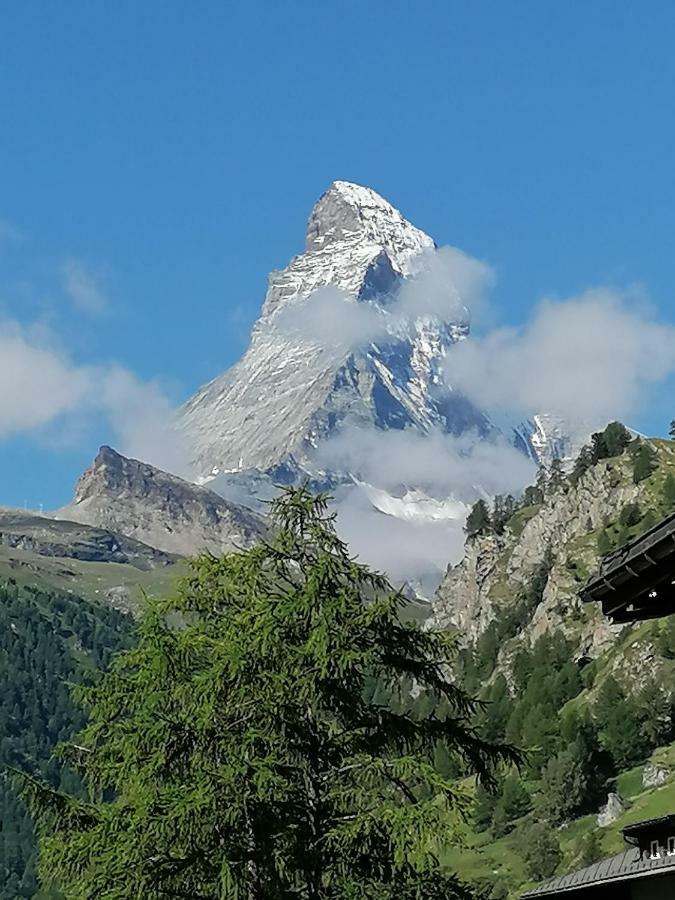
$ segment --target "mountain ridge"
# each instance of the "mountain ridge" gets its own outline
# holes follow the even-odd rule
[[[244,470],[267,471],[283,465],[291,472],[314,473],[316,448],[348,423],[364,427],[429,430],[458,435],[473,429],[481,438],[501,434],[486,414],[444,383],[443,360],[454,344],[469,337],[470,317],[455,284],[446,278],[445,313],[412,311],[403,325],[395,313],[397,292],[423,271],[437,246],[431,237],[406,220],[396,208],[372,189],[337,180],[319,199],[309,215],[304,252],[294,257],[286,268],[271,272],[261,314],[253,329],[248,349],[235,365],[198,390],[180,411],[179,425],[195,449],[193,459],[200,480]],[[338,308],[345,318],[356,309],[370,314],[378,322],[377,337],[364,334],[361,346],[340,344],[335,338],[342,324],[336,319],[333,338],[327,325],[322,344],[307,333],[312,305],[318,297],[326,300],[316,317]],[[546,434],[532,422],[517,428],[507,428],[507,439],[532,457],[545,451]],[[338,292],[342,305],[333,297],[333,308],[325,298],[327,290]],[[285,329],[292,312],[295,331]]]
[[[193,484],[141,461],[124,457],[108,446],[102,446],[91,467],[78,480],[72,502],[55,513],[55,517],[115,531],[163,551],[181,556],[190,556],[206,551],[218,553],[249,546],[266,533],[265,521],[259,514],[241,505],[229,501],[205,487]]]

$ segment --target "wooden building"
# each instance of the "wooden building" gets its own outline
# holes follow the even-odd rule
[[[675,814],[629,826],[622,833],[628,846],[622,853],[572,873],[555,878],[524,894],[522,898],[556,898],[560,900],[675,900]]]
[[[579,900],[675,900],[675,814],[632,825],[624,829],[623,834],[627,847],[622,853],[572,873],[555,878],[524,894],[522,898],[550,898]],[[603,559],[598,573],[590,579],[579,594],[583,602],[599,602],[603,612],[612,622],[627,623],[657,618],[675,613],[675,514],[672,514],[638,537]]]
[[[583,602],[600,602],[604,614],[614,622],[631,622],[654,618],[675,613],[675,513],[661,521],[648,531],[611,554],[603,558],[599,571],[585,586],[579,594]]]

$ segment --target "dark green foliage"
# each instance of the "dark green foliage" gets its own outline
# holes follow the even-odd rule
[[[673,736],[672,709],[669,697],[662,687],[655,681],[649,681],[637,695],[635,699],[635,706],[638,712],[641,737],[645,740],[647,753],[670,740]]]
[[[535,881],[541,881],[551,877],[555,872],[561,860],[561,854],[559,841],[557,835],[551,826],[545,822],[536,822],[523,835],[521,840],[526,865],[529,877]]]
[[[563,747],[559,712],[563,705],[582,690],[582,682],[578,666],[573,662],[571,646],[560,633],[542,635],[531,650],[523,650],[516,656],[513,666],[514,690],[512,697],[503,676],[497,676],[483,695],[486,704],[478,718],[479,726],[486,739],[498,740],[506,738],[529,751],[527,759],[528,772],[533,777],[538,777],[545,762]],[[475,672],[485,678],[491,662],[496,656],[501,640],[499,627],[493,622],[477,644]],[[539,593],[545,583],[543,576],[536,586]]]
[[[542,801],[541,808],[548,820],[554,824],[558,824],[571,818],[583,807],[587,792],[586,772],[583,761],[574,749],[569,748],[560,752],[550,759],[544,767],[541,780]]]
[[[636,525],[642,520],[642,513],[638,503],[627,503],[622,509],[619,517],[619,521],[622,526],[629,527]]]
[[[668,473],[663,483],[662,494],[664,504],[669,511],[675,508],[675,478],[672,473]]]
[[[644,760],[655,748],[673,737],[672,709],[666,695],[658,684],[649,681],[637,696],[629,696],[622,686],[611,675],[604,682],[598,694],[594,710],[594,716],[599,729],[600,741],[611,757],[614,766],[617,771],[630,767]]]
[[[531,799],[517,772],[511,772],[506,777],[503,783],[502,792],[495,806],[492,822],[492,829],[495,836],[500,837],[510,832],[514,828],[516,821],[526,815],[531,807]]]
[[[601,432],[592,434],[591,454],[593,464],[601,460],[620,456],[632,441],[632,437],[629,431],[619,422],[612,422]]]
[[[675,419],[670,421],[669,428],[669,432],[668,432],[671,439],[675,439]]]
[[[497,623],[493,621],[480,636],[476,643],[474,655],[476,672],[480,679],[484,680],[491,674],[495,667],[499,648],[499,640],[497,628]]]
[[[541,787],[541,810],[551,823],[557,824],[594,810],[606,794],[608,780],[613,774],[611,759],[600,745],[594,724],[587,714],[581,716],[567,711],[561,719],[561,750],[547,762],[542,772]]]
[[[18,767],[44,780],[48,785],[77,793],[81,792],[81,783],[74,771],[50,758],[55,744],[70,737],[85,724],[82,713],[71,700],[67,683],[80,682],[93,663],[106,665],[112,651],[128,644],[130,628],[127,618],[112,609],[95,607],[73,596],[19,589],[14,584],[0,586],[0,765]],[[35,867],[36,851],[31,818],[7,778],[0,779],[0,858],[2,869],[0,896],[3,900],[34,896],[37,890]]]
[[[473,506],[467,518],[465,529],[468,538],[472,538],[485,533],[491,529],[492,524],[489,510],[484,500],[480,499]]]
[[[497,797],[494,790],[490,790],[480,783],[477,784],[472,812],[472,823],[475,830],[480,833],[485,831],[491,826],[495,808],[497,801]]]
[[[636,485],[646,479],[655,471],[658,466],[658,457],[654,449],[646,443],[642,441],[637,441],[632,449],[633,467],[633,480]]]
[[[516,695],[505,733],[519,746],[528,751],[527,764],[531,776],[537,776],[548,759],[561,747],[560,718],[558,714],[563,705],[581,692],[582,684],[578,668],[572,659],[571,646],[560,633],[542,635],[531,650],[521,650],[514,662],[513,672],[515,683]]]
[[[541,504],[545,498],[542,489],[537,485],[530,485],[524,490],[522,501],[524,506],[535,506]]]
[[[597,539],[597,548],[600,555],[603,556],[609,553],[613,549],[613,545],[609,535],[606,529],[602,529],[599,533]]]
[[[465,789],[436,768],[439,741],[465,774],[476,773],[489,785],[498,762],[518,760],[514,751],[485,742],[469,724],[477,706],[444,674],[454,655],[454,640],[399,621],[402,598],[378,575],[353,561],[337,536],[323,497],[316,498],[303,489],[289,489],[272,506],[275,537],[249,551],[196,560],[177,600],[151,604],[140,625],[136,648],[121,655],[99,685],[80,693],[91,721],[69,752],[89,789],[88,803],[29,781],[24,787],[44,828],[41,844],[42,865],[72,897],[141,898],[153,900],[163,897],[334,900],[434,900],[469,897],[471,893],[435,863],[438,849],[453,842],[460,816],[469,810]],[[395,712],[396,697],[405,705],[411,681],[434,700],[428,712]],[[390,694],[381,705],[373,701],[380,683]]]
[[[588,469],[592,467],[594,461],[593,456],[593,449],[586,444],[580,451],[575,462],[574,466],[570,475],[570,480],[575,486]]]
[[[479,717],[481,732],[487,740],[496,741],[502,738],[505,732],[507,723],[512,711],[512,700],[505,677],[500,673],[493,680],[484,696],[485,706]]]

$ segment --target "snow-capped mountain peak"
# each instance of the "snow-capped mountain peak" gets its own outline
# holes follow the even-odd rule
[[[267,323],[285,306],[305,299],[320,288],[331,286],[356,299],[370,299],[375,296],[384,297],[401,277],[410,274],[414,258],[435,247],[433,239],[406,220],[399,211],[373,190],[346,181],[336,181],[320,198],[311,211],[306,231],[305,252],[293,258],[288,267],[270,274],[267,294],[263,307],[261,323]]]
[[[268,470],[281,465],[304,466],[309,454],[347,420],[380,428],[434,427],[457,432],[470,427],[485,431],[484,418],[463,399],[439,387],[440,364],[449,346],[469,331],[464,317],[448,322],[421,317],[404,333],[385,311],[398,286],[415,269],[415,261],[435,247],[433,239],[407,221],[397,209],[371,189],[338,180],[317,200],[308,220],[305,252],[293,258],[287,268],[271,273],[261,315],[243,359],[197,393],[185,406],[180,422],[194,446],[197,471],[202,478],[237,468]],[[302,305],[324,288],[336,289],[349,300],[372,303],[372,314],[383,317],[380,339],[347,344],[329,330],[321,342],[308,333],[309,314]],[[294,329],[282,328],[282,311],[296,310]],[[344,330],[344,322],[335,321],[335,331]],[[333,313],[346,316],[347,304]]]
[[[432,239],[405,219],[399,211],[372,189],[344,181],[335,181],[316,203],[310,215],[306,237],[306,252],[319,251],[335,243],[355,241],[364,244],[370,243],[380,246],[387,254],[393,268],[401,274],[408,274],[410,259],[425,249],[431,249],[435,246]]]

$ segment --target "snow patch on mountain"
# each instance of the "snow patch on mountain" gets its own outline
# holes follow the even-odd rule
[[[542,420],[522,425],[496,423],[448,382],[446,360],[470,334],[470,309],[480,303],[493,278],[488,266],[452,247],[437,248],[432,238],[405,219],[396,208],[370,188],[336,180],[314,206],[307,225],[305,250],[282,269],[271,273],[262,311],[244,356],[233,367],[199,390],[181,410],[180,427],[194,448],[194,466],[200,482],[246,502],[262,488],[268,494],[271,484],[309,479],[313,486],[335,489],[343,523],[357,552],[386,568],[408,566],[439,578],[450,556],[457,556],[467,506],[479,495],[510,491],[530,480],[532,462],[558,453],[564,439],[563,430]],[[352,464],[344,455],[352,444]]]
[[[417,489],[408,489],[399,497],[364,482],[354,481],[357,485],[369,499],[375,509],[386,515],[390,515],[409,522],[451,522],[463,524],[470,507],[450,496],[442,500],[438,500]]]

